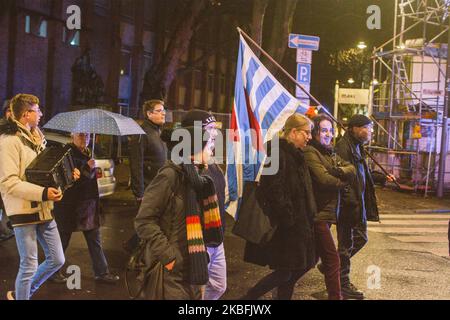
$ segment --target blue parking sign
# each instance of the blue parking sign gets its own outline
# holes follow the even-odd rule
[[[311,82],[311,65],[309,64],[298,64],[297,69],[297,81],[303,84],[310,84]]]

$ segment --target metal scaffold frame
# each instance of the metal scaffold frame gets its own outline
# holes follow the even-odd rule
[[[371,115],[375,123],[375,143],[370,146],[371,150],[384,165],[404,183],[413,187],[416,192],[424,187],[425,195],[436,187],[436,169],[438,164],[439,142],[444,107],[447,51],[447,38],[449,27],[447,19],[450,0],[395,0],[395,16],[393,38],[373,50],[373,80],[371,84],[372,102]]]

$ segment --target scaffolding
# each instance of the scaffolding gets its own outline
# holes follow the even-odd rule
[[[395,16],[393,38],[374,50],[373,55],[373,73],[371,105],[369,111],[375,123],[374,132],[375,143],[371,144],[371,151],[381,163],[403,183],[412,186],[416,192],[423,189],[425,195],[436,187],[444,104],[448,46],[447,41],[449,26],[447,18],[450,0],[395,0]]]

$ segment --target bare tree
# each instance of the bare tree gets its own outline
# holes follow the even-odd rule
[[[251,22],[250,27],[250,35],[253,39],[256,42],[260,45],[262,45],[263,29],[264,23],[264,19],[266,12],[267,7],[269,3],[269,0],[253,0],[253,9]]]
[[[286,52],[289,34],[291,33],[293,20],[297,6],[298,0],[278,0],[274,2],[274,10],[272,23],[269,25],[265,23],[263,28],[269,28],[269,36],[268,41],[264,42],[263,43],[265,49],[272,57],[276,62],[282,63]],[[278,71],[275,65],[266,63],[266,65],[271,72],[276,75]]]
[[[177,4],[182,8],[183,16],[179,22],[175,29],[174,35],[170,40],[166,50],[162,56],[162,60],[154,65],[145,75],[142,97],[144,100],[153,99],[166,99],[171,84],[176,76],[179,66],[181,58],[187,51],[196,27],[197,21],[210,2],[207,0],[192,0],[186,1],[180,0]]]

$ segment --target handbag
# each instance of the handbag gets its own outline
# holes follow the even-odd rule
[[[131,256],[128,262],[125,274],[125,282],[128,293],[131,299],[135,300],[140,298],[150,300],[164,300],[164,292],[163,281],[164,273],[162,264],[156,260],[149,268],[146,267],[145,258],[145,254],[147,245],[147,241],[141,241],[139,246]],[[137,288],[136,292],[133,292],[131,282],[132,277],[136,282]],[[133,272],[136,276],[132,276]]]
[[[263,209],[266,209],[268,205],[261,197],[257,197],[258,187],[259,189],[257,182],[246,182],[244,186],[244,190],[241,205],[238,213],[238,217],[232,230],[232,233],[252,243],[262,245],[268,243],[272,238],[277,228],[277,223],[270,219]]]

